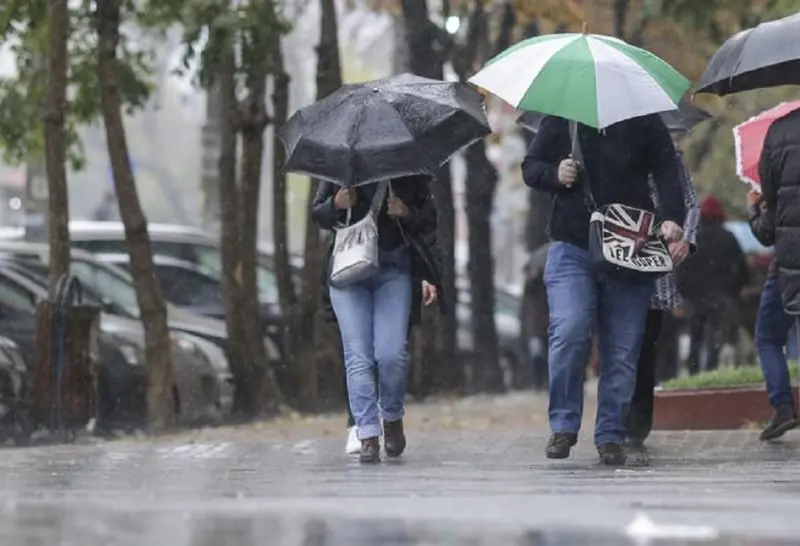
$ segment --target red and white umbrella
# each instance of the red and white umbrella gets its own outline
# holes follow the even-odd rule
[[[734,127],[733,131],[735,142],[736,166],[737,174],[742,181],[749,184],[760,192],[761,184],[758,171],[758,166],[767,132],[774,121],[800,108],[800,100],[796,101],[784,102]]]

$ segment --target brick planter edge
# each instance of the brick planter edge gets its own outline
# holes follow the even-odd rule
[[[732,430],[741,428],[749,423],[756,422],[760,423],[767,422],[773,414],[764,386],[747,386],[738,388],[682,389],[659,391],[655,393],[654,412],[654,430]],[[794,386],[793,391],[796,401],[798,398],[798,387]]]

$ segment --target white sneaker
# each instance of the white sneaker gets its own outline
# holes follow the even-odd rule
[[[353,426],[348,429],[348,434],[345,451],[346,454],[359,454],[361,447],[361,443],[357,435],[357,427]]]

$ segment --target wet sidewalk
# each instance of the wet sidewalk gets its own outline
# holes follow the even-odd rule
[[[687,539],[724,537],[717,544],[784,544],[777,540],[800,538],[800,433],[790,434],[783,443],[761,445],[754,431],[654,434],[648,455],[634,457],[625,469],[600,468],[589,435],[584,434],[571,460],[550,462],[542,457],[548,431],[522,414],[542,401],[518,396],[447,402],[411,408],[409,415],[409,450],[401,460],[364,468],[342,453],[344,438],[342,416],[284,422],[235,429],[207,430],[163,439],[4,450],[0,457],[0,539],[3,543],[94,544],[163,544],[173,546],[242,545],[299,546],[481,544],[635,544],[646,536],[673,538],[660,544],[688,544]],[[653,525],[629,529],[630,523],[644,513]],[[499,423],[505,411],[519,416],[519,422]],[[462,405],[455,418],[446,404]],[[640,540],[624,538],[627,529]]]

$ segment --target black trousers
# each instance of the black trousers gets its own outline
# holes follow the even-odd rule
[[[636,382],[627,422],[627,435],[630,439],[644,441],[652,430],[654,409],[654,390],[656,382],[656,365],[659,348],[659,338],[661,334],[664,315],[664,311],[652,310],[648,311],[642,345],[638,360]]]
[[[703,370],[717,370],[720,349],[725,340],[727,324],[726,320],[729,307],[725,302],[715,302],[701,307],[694,307],[689,320],[690,338],[690,350],[687,365],[689,373],[693,375]],[[706,350],[706,362],[705,368],[701,368],[701,351],[704,346]]]

